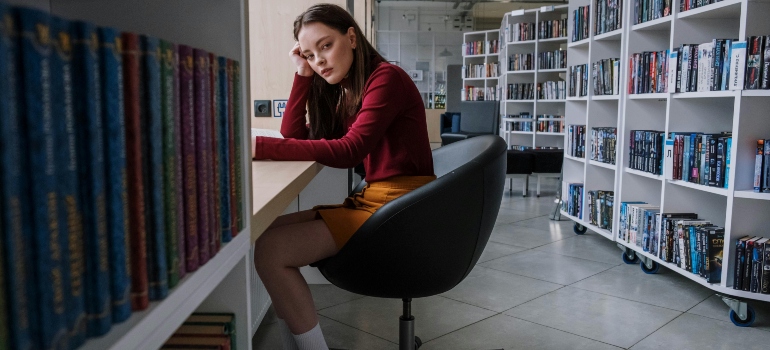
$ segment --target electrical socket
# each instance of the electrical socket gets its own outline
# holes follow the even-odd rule
[[[271,100],[254,100],[254,117],[271,117],[272,115]]]

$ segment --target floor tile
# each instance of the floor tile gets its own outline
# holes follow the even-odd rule
[[[565,239],[535,248],[535,250],[543,252],[574,257],[611,264],[618,264],[622,262],[621,257],[622,252],[617,247],[615,243],[598,234],[587,232],[586,234],[573,237],[573,239]]]
[[[440,295],[452,299],[497,312],[501,312],[543,295],[562,287],[562,285],[533,279],[483,267],[477,265],[472,271],[460,284],[449,291]]]
[[[657,349],[700,350],[734,349],[747,350],[767,350],[770,343],[770,333],[750,328],[736,327],[730,322],[721,321],[696,315],[685,313],[678,317],[635,345],[630,349],[637,350]]]
[[[549,216],[543,216],[535,218],[524,220],[517,222],[517,225],[555,232],[575,235],[573,230],[574,222],[565,218],[561,220],[550,220]]]
[[[566,287],[556,291],[505,312],[505,314],[613,345],[626,348],[635,344],[682,313],[680,312],[570,287]]]
[[[333,320],[326,317],[320,316],[319,321],[325,339],[328,346],[332,348],[345,349],[354,350],[352,349],[391,350],[398,350],[398,344],[381,338],[358,329]]]
[[[505,256],[522,251],[528,249],[526,248],[503,244],[492,241],[488,241],[484,251],[477,262],[477,264]]]
[[[362,298],[365,296],[353,293],[352,293],[330,284],[311,284],[310,287],[316,309],[319,310],[336,305]]]
[[[501,207],[499,210],[496,221],[496,225],[499,225],[511,223],[538,217],[540,214],[509,209],[503,208]]]
[[[613,267],[614,265],[565,256],[529,250],[490,261],[479,265],[481,266],[542,280],[565,285],[571,284]]]
[[[495,226],[489,239],[494,242],[512,245],[529,248],[535,248],[549,243],[567,238],[573,238],[574,235],[569,235],[561,233],[527,227],[520,226],[515,223],[511,224],[506,224]]]
[[[721,298],[715,295],[708,298],[688,311],[688,313],[699,315],[722,321],[731,322],[729,317],[730,309],[722,300]],[[766,302],[747,300],[748,304],[755,310],[755,321],[751,328],[770,332],[770,303]]]
[[[421,350],[477,350],[501,349],[512,350],[554,350],[558,349],[591,350],[616,350],[620,348],[558,330],[504,315],[497,315],[474,324],[424,344]]]
[[[572,285],[574,287],[653,305],[684,312],[706,299],[714,292],[672,271],[662,268],[658,274],[645,274],[640,268],[638,264],[630,265],[623,264],[593,276]]]
[[[263,322],[258,328],[255,334],[252,338],[252,349],[282,349],[281,339],[279,326],[277,322],[267,323]]]
[[[321,315],[396,343],[398,342],[399,317],[402,312],[402,301],[398,299],[388,299],[367,297],[318,311]],[[495,314],[494,312],[438,296],[423,298],[412,300],[412,314],[415,318],[415,332],[424,342],[449,333]]]

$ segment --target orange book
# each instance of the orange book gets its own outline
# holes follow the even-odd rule
[[[171,347],[190,348],[196,349],[199,346],[204,346],[211,347],[218,350],[231,350],[231,342],[229,336],[219,335],[174,335],[165,342],[164,347],[171,346]]]

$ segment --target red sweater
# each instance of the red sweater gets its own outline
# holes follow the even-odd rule
[[[415,85],[404,71],[399,67],[383,62],[373,71],[365,85],[361,110],[350,120],[347,133],[341,139],[327,140],[307,140],[308,130],[305,119],[307,98],[312,78],[295,75],[292,89],[282,120],[281,132],[285,139],[257,137],[255,145],[255,159],[307,161],[316,161],[324,165],[337,168],[351,168],[364,161],[367,182],[379,181],[395,176],[434,176],[432,156],[428,138],[425,111],[421,97]]]

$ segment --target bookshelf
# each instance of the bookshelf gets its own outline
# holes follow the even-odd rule
[[[565,155],[563,188],[569,183],[584,183],[586,191],[596,189],[610,183],[615,191],[612,232],[599,229],[600,233],[634,254],[650,265],[664,266],[718,293],[743,299],[770,301],[770,295],[732,289],[737,238],[764,232],[770,207],[770,194],[753,192],[754,154],[756,150],[756,140],[770,136],[770,126],[764,117],[770,107],[770,92],[764,90],[679,92],[672,91],[641,94],[628,94],[629,61],[633,54],[648,51],[672,50],[683,44],[709,42],[715,38],[737,38],[744,41],[749,35],[770,35],[770,24],[763,17],[770,13],[770,3],[744,0],[725,0],[683,12],[679,12],[679,1],[672,2],[671,15],[635,24],[633,6],[625,2],[622,26],[618,35],[611,32],[597,37],[592,30],[589,38],[568,45],[568,65],[590,64],[602,58],[620,57],[620,95],[615,97],[594,96],[591,88],[586,97],[567,97],[566,124],[585,124],[588,128],[614,125],[618,127],[617,164],[612,170],[605,165]],[[708,283],[699,276],[660,259],[635,244],[617,239],[620,222],[620,202],[641,201],[660,207],[660,212],[695,212],[702,218],[725,228],[725,234],[721,283]],[[631,130],[658,130],[666,133],[687,131],[709,133],[724,131],[732,131],[731,167],[727,175],[728,188],[711,187],[678,180],[666,180],[665,176],[640,171],[628,167]],[[570,32],[572,28],[573,12],[579,6],[596,5],[588,0],[570,1]],[[585,221],[585,214],[583,219],[567,216],[577,224],[596,230]],[[592,7],[590,29],[596,20]],[[583,208],[588,208],[584,197]]]
[[[463,66],[463,86],[461,94],[461,101],[472,100],[499,100],[498,75],[501,70],[494,68],[494,64],[498,64],[499,53],[494,50],[499,50],[501,41],[499,30],[488,30],[463,33],[463,44],[462,48]],[[476,69],[468,68],[469,66],[476,67]],[[484,66],[488,67],[486,70]]]
[[[541,98],[537,95],[536,87],[538,83],[550,82],[566,82],[567,68],[558,66],[548,66],[541,68],[540,56],[561,50],[566,52],[568,37],[557,33],[549,33],[552,35],[542,35],[541,30],[542,24],[567,19],[568,5],[560,6],[545,6],[541,8],[508,12],[503,17],[499,33],[502,41],[499,59],[502,63],[499,84],[502,93],[500,106],[501,122],[501,134],[506,140],[509,146],[514,145],[534,147],[564,147],[564,132],[556,131],[539,131],[538,123],[565,123],[566,88],[563,96],[558,96],[547,99]],[[531,84],[535,90],[534,99],[508,99],[508,84]],[[516,55],[527,55],[532,54],[532,69],[517,70],[518,67],[509,67],[509,60]],[[533,40],[526,37],[516,37],[517,29],[531,23],[530,29],[534,31]],[[513,127],[513,122],[531,122],[531,131],[515,131]],[[523,113],[529,114],[532,118],[516,118]],[[546,117],[538,118],[539,114]]]

